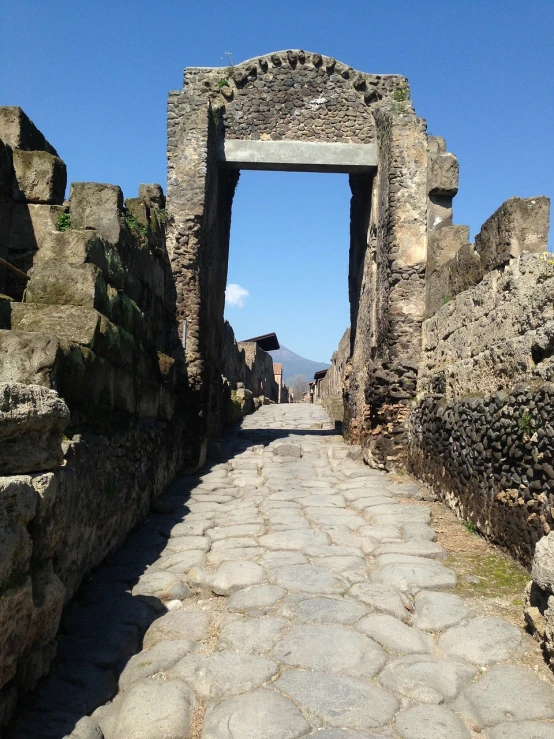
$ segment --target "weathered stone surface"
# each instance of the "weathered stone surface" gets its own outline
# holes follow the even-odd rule
[[[167,672],[180,660],[189,653],[198,651],[197,642],[190,640],[175,641],[168,638],[158,642],[151,647],[140,652],[129,660],[119,678],[120,689],[125,690],[133,683],[152,676],[162,671]]]
[[[379,676],[379,680],[384,687],[392,692],[421,703],[439,704],[453,700],[467,683],[478,675],[478,669],[464,662],[440,660],[430,655],[420,654],[410,654],[388,664]]]
[[[328,544],[328,540],[323,532],[314,530],[305,531],[301,530],[293,530],[268,534],[259,538],[259,543],[266,548],[273,550],[294,550],[309,554],[314,551],[314,547]]]
[[[467,727],[457,715],[444,706],[416,706],[400,713],[396,718],[395,728],[402,739],[443,739],[447,737],[454,739],[471,739],[471,735]]]
[[[104,739],[101,729],[95,721],[89,717],[85,716],[77,722],[73,731],[62,739]]]
[[[507,721],[524,721],[554,719],[554,704],[551,687],[526,667],[508,664],[493,666],[482,678],[465,689],[452,704],[452,708],[478,727],[488,727]]]
[[[369,636],[390,651],[403,654],[432,652],[434,644],[431,636],[405,624],[392,616],[384,614],[370,614],[356,624],[356,629]]]
[[[326,625],[307,625],[296,627],[275,645],[269,656],[282,663],[295,667],[346,674],[358,677],[372,677],[381,670],[387,659],[384,650],[368,638],[354,632],[339,627]]]
[[[438,642],[438,646],[445,654],[467,660],[481,666],[485,666],[508,659],[516,653],[521,643],[521,634],[518,628],[500,619],[492,618],[474,618],[466,625],[455,626],[442,635]]]
[[[55,391],[34,385],[25,385],[18,383],[1,383],[0,388],[0,474],[11,474],[26,473],[57,468],[62,462],[61,436],[70,418],[67,406]]]
[[[318,597],[307,597],[295,602],[285,602],[283,609],[284,615],[301,621],[317,623],[340,624],[348,625],[354,623],[367,614],[369,609],[353,601],[340,598]]]
[[[264,617],[234,622],[224,627],[221,631],[218,645],[218,649],[227,649],[248,654],[267,653],[280,636],[283,630],[290,626],[290,622],[284,618],[270,617]]]
[[[171,640],[175,641],[190,640],[200,641],[207,637],[211,620],[210,614],[203,612],[191,612],[184,610],[179,610],[169,613],[154,621],[144,636],[143,644],[145,648],[152,647],[164,640]]]
[[[228,595],[243,588],[261,583],[263,576],[263,569],[259,564],[245,560],[224,561],[215,572],[207,569],[194,568],[188,572],[188,580],[193,586],[210,588],[214,593],[221,595]]]
[[[13,163],[15,174],[13,188],[13,196],[15,200],[32,203],[55,204],[62,204],[64,199],[67,180],[66,168],[64,162],[56,156],[44,151],[26,151],[15,149],[13,153]]]
[[[286,591],[282,588],[270,585],[254,585],[243,589],[232,594],[228,602],[227,607],[229,611],[243,613],[253,610],[270,607],[278,601],[285,595]]]
[[[378,612],[387,614],[403,621],[408,621],[410,614],[410,606],[408,598],[400,591],[393,586],[376,583],[369,583],[365,582],[353,585],[350,591],[350,595],[368,606]]]
[[[302,458],[302,452],[301,445],[297,444],[289,443],[283,443],[274,446],[272,452],[276,455],[282,457]]]
[[[554,532],[552,532],[538,541],[535,550],[532,565],[532,576],[533,580],[540,588],[550,591],[554,591]]]
[[[316,716],[331,726],[351,728],[363,731],[381,726],[390,722],[399,705],[398,701],[393,695],[376,686],[347,677],[316,672],[304,672],[292,670],[283,674],[275,684],[277,689],[292,699],[308,713]]]
[[[459,597],[449,593],[431,592],[422,591],[416,594],[414,601],[415,613],[412,624],[421,630],[433,632],[440,632],[459,623],[470,615],[470,611]]]
[[[153,596],[158,598],[162,601],[166,601],[185,598],[190,595],[190,591],[181,578],[174,574],[167,572],[153,572],[142,575],[137,584],[133,587],[132,596]]]
[[[112,714],[106,722],[101,712],[94,715],[102,730],[106,739],[158,739],[162,736],[172,739],[185,739],[189,736],[192,714],[196,702],[193,691],[183,682],[175,680],[157,680],[147,679],[133,684],[129,688],[113,706]]]
[[[431,564],[431,559],[429,564],[389,564],[371,573],[370,578],[372,582],[391,585],[406,593],[413,592],[422,589],[435,589],[439,590],[456,587],[457,579],[455,573],[451,570],[440,565]]]
[[[70,203],[71,225],[73,229],[94,229],[104,238],[111,243],[118,243],[121,229],[120,216],[123,210],[123,195],[119,186],[86,182],[72,182],[70,192]]]
[[[324,568],[311,565],[290,565],[286,566],[276,567],[268,572],[267,578],[271,583],[292,591],[322,594],[340,594],[345,592],[348,586],[347,582],[341,577],[332,573]]]
[[[191,654],[179,660],[169,672],[170,677],[186,681],[202,698],[218,698],[252,691],[268,682],[278,671],[278,666],[273,662],[258,656],[243,654],[235,654],[223,652],[216,652],[209,657],[205,657],[197,654]]]
[[[208,705],[202,735],[204,739],[297,739],[307,734],[310,726],[296,706],[290,701],[272,690],[262,689],[221,701],[215,701]]]
[[[538,721],[511,721],[499,724],[494,727],[489,729],[486,734],[487,739],[554,739],[554,723],[549,723]]]

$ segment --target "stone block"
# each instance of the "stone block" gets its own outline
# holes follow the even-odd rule
[[[101,312],[107,313],[108,307],[106,284],[101,271],[96,265],[90,264],[73,265],[50,261],[37,264],[32,270],[31,277],[26,289],[25,296],[25,302],[63,306],[79,306],[91,308],[95,308]]]
[[[165,199],[162,187],[158,184],[145,184],[143,183],[139,185],[139,192],[138,196],[150,209],[160,209],[165,207]]]
[[[58,547],[62,543],[67,522],[67,506],[60,492],[58,476],[54,473],[48,472],[31,476],[31,484],[36,494],[36,511],[28,527],[33,543],[33,557],[39,561],[43,561],[51,558]]]
[[[14,203],[11,219],[9,235],[9,247],[11,253],[35,252],[38,248],[47,248],[54,235],[60,233],[56,231],[56,222],[59,215],[63,210],[60,206],[25,203]]]
[[[483,277],[483,269],[480,257],[471,244],[462,246],[456,253],[453,259],[437,268],[426,280],[426,316],[432,316],[445,304],[462,292],[476,285]]]
[[[18,660],[26,647],[26,634],[31,623],[33,607],[31,579],[27,576],[19,586],[8,588],[0,599],[0,653],[2,657],[0,661],[0,686],[5,685],[15,674]]]
[[[54,148],[23,111],[20,107],[14,106],[0,106],[0,138],[13,149],[19,149],[27,151],[45,151],[55,156],[59,156]]]
[[[536,546],[532,567],[532,577],[535,583],[544,590],[554,592],[554,531],[540,539]]]
[[[37,502],[37,495],[31,484],[31,478],[25,475],[0,477],[0,590],[8,584],[18,582],[24,574],[28,571],[32,552],[32,542],[26,527],[34,515]]]
[[[12,150],[0,137],[0,193],[2,194],[11,196],[11,192],[13,176],[13,167]]]
[[[427,267],[427,275],[431,274],[444,264],[453,259],[462,246],[469,244],[469,226],[445,226],[429,233],[428,238]]]
[[[66,167],[63,161],[50,153],[42,151],[23,151],[15,148],[13,155],[14,178],[12,191],[14,200],[24,202],[48,204],[62,204],[65,196],[65,190],[67,182],[67,176]]]
[[[428,192],[431,194],[441,194],[453,197],[458,192],[459,166],[457,159],[454,154],[446,151],[446,144],[443,138],[437,137],[428,137]]]
[[[56,336],[50,334],[32,333],[14,330],[0,330],[0,383],[22,383],[51,387],[53,382],[60,353],[60,344]]]
[[[69,410],[63,401],[56,392],[40,386],[15,383],[1,383],[0,388],[0,475],[34,472],[54,469],[61,464],[63,457],[61,446],[62,434],[69,420]]]
[[[475,239],[475,249],[479,253],[483,267],[485,273],[507,264],[510,260],[523,252],[541,253],[547,251],[548,241],[550,206],[550,199],[541,195],[537,197],[522,199],[517,197],[511,198],[503,203],[500,207],[483,225],[480,232]]]
[[[96,230],[101,237],[112,243],[118,243],[121,228],[120,217],[123,210],[123,195],[121,189],[116,185],[85,182],[79,182],[71,184],[70,197],[70,211],[72,228],[90,230]]]

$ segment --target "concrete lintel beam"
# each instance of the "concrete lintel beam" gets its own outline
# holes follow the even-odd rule
[[[378,148],[376,144],[332,143],[301,142],[295,141],[241,140],[226,139],[219,142],[218,159],[221,166],[232,169],[282,171],[331,172],[350,173],[371,172],[378,166]]]

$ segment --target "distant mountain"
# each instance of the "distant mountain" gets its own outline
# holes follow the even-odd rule
[[[328,368],[331,364],[316,362],[305,358],[295,353],[281,345],[281,349],[268,352],[272,356],[274,363],[283,363],[283,377],[286,384],[292,376],[299,374],[304,375],[308,381],[312,381],[314,373],[320,370]]]

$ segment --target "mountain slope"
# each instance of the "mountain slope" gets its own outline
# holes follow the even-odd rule
[[[285,384],[292,376],[299,374],[303,374],[310,382],[315,372],[324,369],[328,368],[331,364],[317,362],[305,358],[295,353],[283,346],[278,350],[268,352],[272,356],[274,363],[283,363],[283,373]]]

